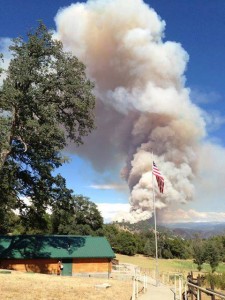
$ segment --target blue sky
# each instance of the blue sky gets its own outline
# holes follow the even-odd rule
[[[151,6],[166,23],[165,35],[164,40],[174,41],[180,43],[189,56],[189,61],[185,72],[186,82],[186,86],[191,89],[192,101],[202,108],[208,114],[208,118],[213,118],[208,127],[208,139],[214,141],[223,148],[225,147],[224,129],[225,129],[225,94],[224,89],[225,67],[225,1],[195,0],[196,1],[165,0],[153,0],[144,2]],[[128,204],[129,193],[128,189],[120,177],[120,169],[123,164],[121,160],[116,167],[110,169],[98,171],[94,169],[91,162],[78,156],[69,154],[71,159],[69,164],[63,166],[60,170],[61,173],[67,180],[68,187],[74,189],[75,193],[80,193],[88,197],[94,202],[102,204],[102,211],[105,219],[109,219],[116,210],[128,209],[127,202]],[[23,0],[0,0],[0,38],[13,38],[19,36],[24,36],[32,27],[36,27],[37,21],[41,19],[49,28],[56,29],[54,18],[60,8],[69,6],[77,1],[57,0],[41,0],[37,1]],[[212,218],[216,219],[216,213],[220,213],[225,210],[224,198],[218,200],[218,205],[208,201],[206,205],[202,208],[203,202],[198,199],[181,208],[181,212],[190,211],[190,220],[194,220],[195,216],[199,217],[198,213],[207,211]],[[120,189],[113,188],[112,184],[120,186]],[[220,215],[221,219],[225,216]]]

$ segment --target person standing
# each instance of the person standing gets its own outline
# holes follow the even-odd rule
[[[57,275],[62,275],[63,267],[63,265],[61,261],[58,261]]]

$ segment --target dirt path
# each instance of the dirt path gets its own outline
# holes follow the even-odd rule
[[[148,285],[148,289],[146,293],[140,296],[139,297],[140,300],[150,300],[148,299],[155,300],[164,300],[162,299],[169,300],[174,300],[174,294],[168,287],[164,286],[157,286],[157,287],[152,285]]]
[[[174,300],[174,294],[169,287],[166,286],[162,284],[159,284],[157,287],[154,280],[150,280],[150,282],[148,285],[146,294],[140,295],[138,299],[143,300],[150,300],[148,299],[155,300]]]

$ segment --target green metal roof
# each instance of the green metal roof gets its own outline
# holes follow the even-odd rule
[[[105,237],[79,236],[73,236],[69,235],[65,236],[59,235],[44,236],[36,235],[18,235],[14,236],[0,236],[0,259],[6,258],[10,259],[15,258],[15,259],[40,258],[114,258],[115,255]]]

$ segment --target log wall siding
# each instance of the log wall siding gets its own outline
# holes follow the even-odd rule
[[[109,259],[105,258],[93,258],[89,259],[88,258],[84,259],[73,259],[72,273],[87,273],[107,272],[111,272],[112,267],[111,262]]]
[[[9,259],[5,260],[1,260],[0,263],[0,268],[26,272],[44,273],[47,274],[57,274],[58,263],[58,259],[32,259],[16,260]]]
[[[4,260],[0,260],[0,268],[5,269],[15,270],[25,272],[30,272],[50,274],[57,274],[58,262],[59,259],[30,259],[18,260],[6,259]],[[112,264],[110,260],[106,258],[85,258],[83,259],[73,259],[72,266],[72,273],[84,273],[111,272]]]

